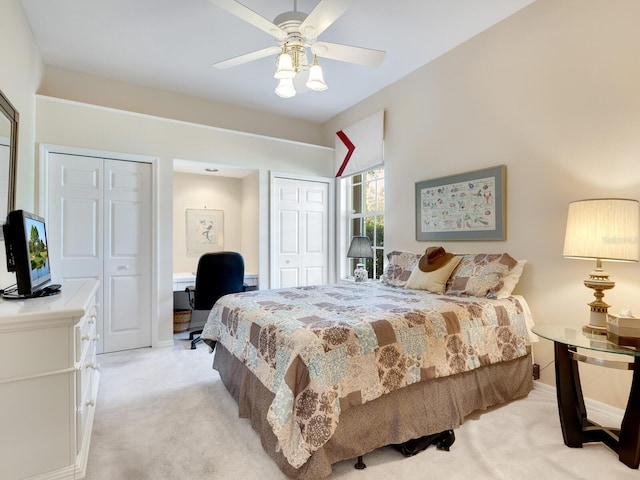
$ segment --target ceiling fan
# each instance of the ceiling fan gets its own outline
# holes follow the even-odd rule
[[[299,72],[308,72],[308,78],[305,85],[312,90],[319,91],[326,90],[327,86],[324,81],[318,58],[324,58],[373,67],[379,66],[387,54],[383,51],[328,42],[317,41],[318,37],[344,13],[355,0],[320,0],[309,14],[297,11],[297,0],[294,0],[294,10],[279,14],[272,22],[235,0],[209,0],[212,4],[221,8],[271,35],[278,45],[272,46],[215,63],[214,67],[221,69],[229,68],[266,57],[278,54],[277,67],[274,77],[280,81],[275,93],[284,98],[288,98],[296,95],[296,87],[293,82]],[[313,56],[311,64],[307,55],[308,49]]]

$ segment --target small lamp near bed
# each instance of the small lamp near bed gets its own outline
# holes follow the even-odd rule
[[[603,301],[604,291],[613,288],[616,283],[609,279],[609,275],[602,267],[602,260],[638,262],[639,258],[639,204],[638,200],[611,198],[578,200],[570,203],[568,213],[563,254],[567,258],[572,258],[596,260],[596,267],[584,282],[585,286],[594,290],[595,300],[589,304],[591,310],[589,323],[583,326],[584,332],[607,335],[607,310],[609,306]]]
[[[373,258],[373,251],[370,239],[366,236],[353,236],[347,255],[348,258],[356,258],[360,259],[369,258]],[[368,275],[364,262],[357,263],[354,273],[355,282],[365,281],[368,277]]]

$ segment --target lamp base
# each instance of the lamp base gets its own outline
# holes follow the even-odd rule
[[[364,281],[368,278],[368,274],[364,264],[360,263],[358,263],[354,271],[354,277],[356,282],[360,282]]]
[[[586,324],[582,326],[583,333],[595,335],[601,335],[606,336],[607,334],[607,329],[606,327],[602,327],[589,324]]]
[[[583,326],[583,332],[591,334],[603,335],[607,335],[607,314],[609,305],[603,301],[604,295],[604,290],[612,289],[615,285],[615,282],[609,280],[609,276],[601,267],[600,260],[598,260],[597,269],[590,273],[589,279],[584,280],[584,285],[589,288],[594,290],[594,294],[595,300],[589,303],[590,309],[590,316],[589,323]]]

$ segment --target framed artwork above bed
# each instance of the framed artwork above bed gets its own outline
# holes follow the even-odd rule
[[[415,187],[416,217],[416,241],[444,240],[506,240],[506,167],[502,165],[494,167],[450,176],[416,182]]]

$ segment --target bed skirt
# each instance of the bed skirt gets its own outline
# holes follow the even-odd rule
[[[252,427],[258,432],[264,449],[288,477],[301,480],[325,478],[331,474],[331,465],[340,461],[358,457],[386,445],[402,443],[408,440],[458,427],[469,414],[527,395],[533,387],[531,354],[508,362],[488,365],[471,371],[448,377],[433,379],[408,386],[359,406],[350,408],[341,414],[338,426],[334,434],[324,446],[315,452],[303,466],[297,469],[293,468],[277,448],[277,440],[266,418],[267,412],[275,396],[244,365],[217,342],[213,365],[228,390],[238,403],[240,417],[250,419]]]

